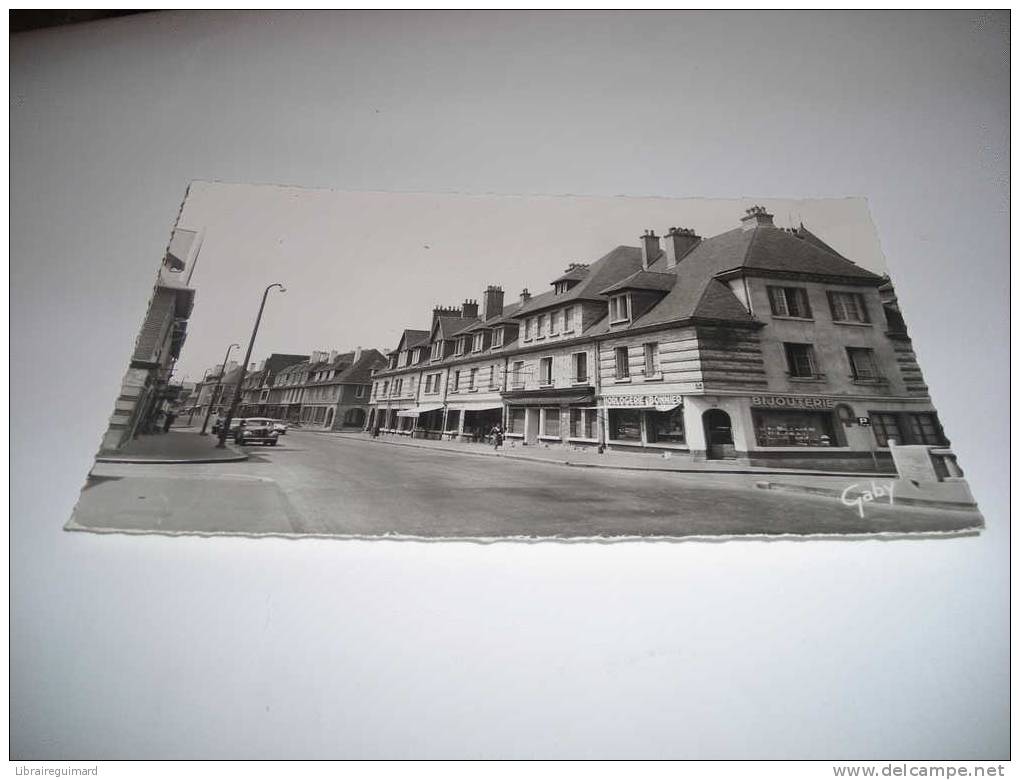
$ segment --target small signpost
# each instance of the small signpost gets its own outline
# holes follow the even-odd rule
[[[870,426],[871,422],[869,417],[857,417],[857,424],[861,426]]]

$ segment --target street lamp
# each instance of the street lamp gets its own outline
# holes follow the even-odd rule
[[[217,448],[224,448],[234,415],[240,399],[242,387],[245,377],[259,326],[269,291],[275,287],[280,289],[281,293],[286,293],[285,287],[279,283],[275,283],[266,287],[262,297],[258,312],[251,335],[244,360],[242,364],[234,394],[226,417],[219,433]]]
[[[213,403],[216,398],[227,369],[227,363],[230,353],[235,347],[239,349],[241,345],[233,343],[228,346],[226,351],[216,384],[211,392],[209,407],[204,419],[200,435],[206,435],[207,426],[210,418],[213,407]]]

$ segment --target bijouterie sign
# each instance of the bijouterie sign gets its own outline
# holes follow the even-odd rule
[[[805,396],[752,396],[750,405],[759,407],[774,408],[817,409],[830,409],[834,407],[836,402],[828,398]]]

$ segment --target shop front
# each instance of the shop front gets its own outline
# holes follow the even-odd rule
[[[682,394],[672,393],[606,395],[601,399],[602,416],[605,421],[606,444],[611,448],[647,448],[655,450],[677,450],[683,452],[688,450],[683,398]]]
[[[431,422],[433,417],[428,416],[442,411],[443,405],[439,404],[420,405],[399,410],[396,414],[397,421],[396,430],[397,434],[414,437],[419,435],[419,431],[423,431],[422,422]],[[426,438],[423,434],[421,438]]]
[[[455,415],[456,428],[448,419],[447,430],[456,430],[456,438],[463,441],[478,442],[487,441],[493,428],[497,426],[503,427],[504,407],[502,401],[472,402],[452,403],[448,405],[449,415],[452,419]]]
[[[506,408],[506,434],[509,439],[521,441],[525,445],[555,444],[572,445],[598,445],[595,399],[593,387],[582,387],[528,391],[512,391],[502,394]]]

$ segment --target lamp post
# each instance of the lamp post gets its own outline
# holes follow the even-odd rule
[[[287,291],[281,283],[274,283],[265,288],[249,342],[244,360],[242,364],[233,397],[226,417],[219,433],[217,448],[224,448],[234,415],[240,399],[242,388],[259,326],[269,291],[275,287],[279,288],[282,293]]]
[[[241,345],[233,343],[228,346],[226,351],[218,378],[210,396],[209,407],[204,419],[200,435],[206,435],[207,427],[218,392],[220,388],[227,369],[227,363],[230,353],[235,347],[239,349]]]

